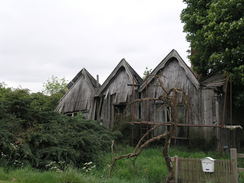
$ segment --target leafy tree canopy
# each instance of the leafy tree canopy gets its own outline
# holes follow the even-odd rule
[[[194,70],[202,79],[213,74],[221,72],[230,75],[234,84],[234,91],[238,91],[239,94],[233,96],[237,97],[240,105],[242,103],[240,100],[244,100],[243,91],[244,87],[244,64],[243,60],[244,56],[244,5],[243,0],[183,0],[188,6],[182,11],[181,18],[182,22],[185,23],[184,30],[187,34],[187,39],[190,43],[191,49],[191,55],[189,56]]]
[[[43,86],[44,89],[43,89],[42,93],[46,95],[50,96],[50,100],[49,102],[53,107],[54,110],[56,106],[57,106],[59,101],[64,94],[66,93],[67,89],[67,81],[63,78],[61,78],[61,79],[55,76],[51,76],[51,78],[44,83]]]
[[[244,54],[244,16],[244,10],[243,1],[239,0],[201,0],[197,1],[193,0],[184,0],[188,7],[182,11],[181,20],[185,23],[184,30],[187,34],[187,39],[191,44],[192,54],[190,58],[195,71],[204,76],[223,70],[233,74],[237,78],[241,79],[241,82],[244,83],[244,66],[243,62]]]
[[[48,95],[53,95],[59,93],[65,93],[65,92],[67,89],[67,81],[63,78],[61,78],[61,79],[55,76],[51,76],[51,78],[44,83],[43,86],[44,88],[43,93],[47,94]]]

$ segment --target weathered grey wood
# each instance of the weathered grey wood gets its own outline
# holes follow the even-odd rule
[[[153,72],[159,79],[152,79],[148,81],[144,81],[144,88],[143,90],[143,85],[140,89],[142,98],[148,96],[146,97],[157,98],[165,93],[159,85],[158,80],[162,82],[166,90],[170,90],[172,88],[179,88],[183,90],[185,94],[189,96],[189,107],[185,106],[187,108],[185,116],[185,121],[192,123],[196,123],[200,122],[201,117],[201,113],[199,111],[200,102],[199,99],[200,92],[186,73],[185,69],[180,65],[178,60],[174,57],[168,59],[166,63],[164,63],[163,67],[157,68],[158,72]],[[153,102],[149,102],[142,104],[142,112],[143,110],[142,119],[145,120],[155,121],[159,121],[166,122],[171,120],[166,118],[166,110],[162,104],[156,104]],[[154,105],[158,105],[162,109],[155,110],[151,110],[155,108]],[[179,97],[179,103],[183,102],[182,101],[182,97]]]
[[[97,92],[96,95],[102,102],[101,97],[104,101],[102,106],[101,104],[101,113],[97,112],[96,112],[99,117],[97,118],[102,120],[104,124],[107,128],[113,128],[114,126],[114,109],[114,105],[119,105],[123,104],[126,106],[124,110],[125,110],[125,114],[124,118],[125,120],[127,116],[130,116],[131,110],[129,103],[131,102],[130,100],[133,93],[135,96],[135,91],[132,90],[136,88],[128,85],[129,83],[133,83],[137,85],[141,84],[142,80],[140,77],[134,70],[125,60],[126,59],[122,59],[105,81]]]
[[[175,156],[174,160],[175,162],[175,183],[178,183],[179,169],[179,165],[178,156]]]
[[[230,151],[231,160],[232,164],[233,176],[233,183],[238,183],[238,175],[237,160],[237,149],[235,148],[231,148]]]
[[[89,72],[85,69],[83,68],[74,78],[68,85],[68,90],[64,96],[61,99],[56,109],[56,111],[60,112],[61,113],[68,113],[79,112],[79,111],[88,113],[87,115],[89,119],[92,119],[92,115],[94,108],[94,98],[96,90],[99,85]]]
[[[178,60],[180,65],[185,71],[187,76],[192,82],[197,89],[199,87],[199,83],[194,74],[186,64],[180,56],[177,51],[173,49],[163,60],[163,61],[159,63],[159,65],[151,72],[152,76],[149,76],[147,79],[147,81],[143,82],[140,88],[140,92],[145,89],[146,85],[151,82],[154,78],[153,74],[154,75],[156,75],[160,70],[160,69],[164,68],[166,64],[170,61],[170,59],[174,58]]]
[[[175,163],[174,170],[175,172],[178,168],[178,175],[176,179],[175,177],[175,181],[177,181],[181,183],[203,183],[207,182],[222,183],[234,183],[232,180],[233,173],[233,169],[231,167],[232,164],[230,160],[217,160],[215,161],[215,165],[214,172],[212,173],[207,173],[203,172],[200,159],[190,158],[182,158],[178,157],[177,159],[178,163],[178,167],[176,170],[176,165]],[[175,157],[174,160],[175,162]]]
[[[229,119],[228,102],[224,108],[224,99],[227,98],[228,92],[222,91],[224,87],[226,80],[223,75],[215,75],[201,82],[200,83],[194,74],[175,50],[172,50],[152,72],[150,76],[143,81],[133,68],[123,58],[105,81],[102,86],[91,76],[89,72],[84,69],[81,70],[68,85],[69,90],[60,101],[56,111],[64,113],[69,113],[82,111],[91,119],[102,121],[107,128],[114,128],[114,105],[126,104],[124,115],[124,119],[129,119],[132,113],[135,120],[139,119],[145,121],[156,121],[164,123],[170,121],[167,117],[167,108],[153,101],[146,101],[131,105],[132,101],[139,98],[157,98],[165,93],[160,86],[158,81],[155,76],[162,82],[167,91],[172,88],[177,88],[182,89],[187,96],[189,104],[186,108],[184,119],[182,123],[186,122],[192,124],[197,124],[210,125],[223,123],[225,119]],[[208,140],[217,136],[219,149],[223,149],[222,145],[230,145],[231,141],[229,131],[225,130],[220,130],[212,128],[193,128],[184,127],[177,129],[176,136],[184,135],[183,136],[191,139],[196,137]],[[155,135],[165,130],[165,127],[160,127],[155,133]],[[179,96],[178,103],[182,103],[183,97]],[[226,114],[222,115],[225,110]]]
[[[163,60],[152,72],[148,78],[144,81],[138,91],[141,93],[141,98],[149,97],[150,98],[157,98],[165,93],[159,85],[158,80],[162,82],[164,87],[168,90],[172,88],[179,88],[183,90],[188,97],[189,103],[185,115],[185,119],[188,123],[197,124],[211,125],[216,123],[220,123],[221,118],[220,117],[223,112],[223,97],[221,98],[218,96],[217,89],[220,89],[215,87],[223,86],[225,81],[225,76],[221,75],[214,76],[200,83],[195,76],[191,70],[180,57],[176,51],[172,50]],[[168,120],[163,118],[162,111],[156,110],[153,102],[145,102],[141,104],[141,114],[142,120],[149,121],[158,121],[167,122]],[[180,132],[184,131],[189,132],[188,136],[191,139],[196,137],[197,134],[198,138],[203,138],[210,141],[212,139],[217,136],[217,131],[213,128],[204,128],[200,128],[188,129],[186,128],[177,130],[177,135],[180,135]],[[218,137],[219,141],[225,138],[218,130]],[[179,97],[179,104],[182,100],[182,97]],[[155,78],[155,74],[156,75],[158,79]]]
[[[238,168],[238,172],[244,172],[244,168]]]
[[[244,154],[239,153],[237,154],[238,158],[244,158]]]

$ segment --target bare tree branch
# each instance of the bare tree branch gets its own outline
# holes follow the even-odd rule
[[[137,157],[143,150],[146,147],[151,143],[160,139],[165,138],[163,149],[162,153],[166,163],[169,173],[167,178],[166,183],[173,183],[174,181],[173,163],[169,155],[169,150],[171,142],[171,140],[175,133],[176,129],[176,127],[182,125],[180,124],[179,123],[178,114],[179,96],[177,95],[181,94],[182,99],[181,103],[182,103],[188,107],[188,98],[185,93],[182,89],[174,88],[170,88],[172,89],[168,90],[164,88],[163,83],[158,75],[153,76],[158,80],[159,85],[164,92],[162,95],[157,98],[149,98],[137,99],[131,102],[131,104],[136,103],[147,101],[162,101],[162,105],[166,106],[168,110],[167,111],[168,115],[170,118],[169,122],[162,123],[152,122],[129,122],[132,124],[146,124],[155,125],[145,133],[140,139],[137,144],[132,153],[130,153],[123,155],[118,156],[113,158],[111,164],[109,174],[111,177],[112,170],[116,162],[117,161],[121,159]],[[163,133],[157,136],[155,136],[147,140],[143,143],[142,143],[145,138],[152,132],[161,125],[168,126],[168,129]]]
[[[137,147],[136,147],[132,153],[130,153],[123,155],[118,156],[113,158],[110,166],[109,176],[111,176],[112,172],[112,170],[116,162],[117,161],[121,159],[128,158],[126,159],[136,157],[143,151],[143,148],[147,147],[149,144],[153,142],[161,139],[162,138],[166,137],[169,134],[167,133],[163,133],[163,134],[156,136],[148,140],[141,145],[139,145],[138,145],[141,141],[143,140],[141,139],[146,137],[144,136],[139,140],[138,144],[136,144],[139,146]],[[147,131],[152,131],[153,128],[149,130]]]

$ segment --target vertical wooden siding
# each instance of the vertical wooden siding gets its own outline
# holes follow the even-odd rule
[[[158,71],[157,75],[162,82],[166,90],[170,90],[172,88],[178,88],[183,90],[189,99],[189,105],[185,106],[186,110],[185,117],[184,121],[188,123],[196,124],[201,121],[202,114],[200,108],[200,101],[201,97],[200,90],[196,88],[194,84],[191,81],[186,74],[185,70],[181,67],[178,61],[175,59],[168,62],[163,69]],[[167,118],[165,113],[166,109],[160,104],[155,104],[157,103],[152,101],[148,102],[142,102],[142,108],[141,112],[142,120],[148,121],[165,122],[170,121]],[[152,98],[156,98],[164,94],[164,92],[160,87],[157,79],[153,79],[144,89],[141,94],[142,98],[146,98],[147,97]],[[179,103],[182,103],[182,98],[179,97]],[[161,131],[162,131],[166,128],[162,126]],[[159,133],[158,129],[156,133]]]
[[[187,121],[191,123],[198,122],[201,117],[201,114],[199,108],[199,92],[191,82],[187,76],[184,70],[179,64],[177,60],[176,59],[172,61],[171,61],[159,72],[157,74],[162,82],[164,87],[168,90],[172,88],[178,88],[183,89],[183,90],[189,97],[189,108],[188,113],[189,113]],[[159,120],[163,122],[166,120],[164,119],[159,119],[158,119],[160,115],[162,118],[164,118],[163,115],[153,114],[158,112],[156,111],[158,110],[152,110],[156,107],[154,107],[155,103],[153,102],[149,102],[149,104],[148,104],[144,103],[142,111],[142,118],[145,120],[155,121]],[[147,97],[158,97],[164,94],[164,92],[160,87],[158,82],[155,78],[142,92],[142,98]],[[151,109],[150,113],[149,115],[147,109]],[[149,107],[145,106],[149,105]],[[160,112],[162,111],[157,111]]]
[[[76,112],[80,111],[84,111],[88,112],[88,119],[91,119],[94,108],[94,104],[95,88],[89,80],[89,79],[86,74],[84,74],[79,77],[79,79],[73,85],[61,100],[58,105],[56,110],[59,112],[63,113]]]
[[[105,127],[109,128],[113,128],[114,124],[114,105],[117,105],[122,104],[126,105],[126,109],[125,118],[129,116],[130,116],[131,111],[130,104],[130,100],[132,97],[132,93],[133,87],[129,86],[128,85],[128,84],[133,83],[125,69],[122,67],[118,72],[115,77],[111,80],[107,87],[102,91],[100,98],[103,98],[100,102],[100,112],[98,115],[98,120],[102,120]]]
[[[214,172],[212,173],[206,173],[202,171],[201,159],[185,158],[178,158],[178,170],[176,171],[178,175],[176,176],[177,178],[176,182],[179,183],[232,183],[235,177],[234,178],[234,173],[232,167],[232,161],[230,160],[216,160],[215,163]]]

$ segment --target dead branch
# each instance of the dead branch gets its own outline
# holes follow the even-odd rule
[[[149,135],[150,133],[151,132],[155,130],[155,129],[159,127],[159,125],[155,125],[155,126],[148,130],[141,138],[138,142],[134,150],[134,152],[139,148],[141,144],[145,137]]]
[[[166,182],[169,183],[173,182],[174,180],[173,164],[171,159],[169,155],[169,150],[172,138],[175,133],[177,125],[178,126],[184,125],[178,123],[179,119],[178,118],[178,109],[177,107],[179,103],[179,96],[177,95],[181,94],[180,97],[182,97],[182,103],[188,107],[189,103],[188,104],[188,99],[185,93],[182,89],[174,88],[170,88],[172,89],[168,90],[164,88],[163,83],[158,75],[155,75],[154,78],[156,78],[162,90],[164,91],[162,95],[156,98],[149,98],[137,99],[131,102],[131,104],[136,103],[147,101],[162,101],[162,104],[167,107],[167,115],[168,115],[170,119],[168,120],[171,121],[166,123],[148,122],[130,122],[130,124],[140,124],[155,125],[144,134],[138,142],[136,146],[133,151],[133,152],[123,155],[119,156],[113,158],[111,164],[109,174],[111,177],[112,170],[116,162],[117,161],[121,159],[137,157],[143,150],[143,149],[151,143],[162,138],[165,138],[165,140],[162,153],[166,163],[169,173]],[[169,130],[160,135],[151,138],[142,143],[145,138],[153,131],[160,126],[169,126]],[[188,124],[191,125],[193,124]]]
[[[112,140],[111,147],[111,153],[114,154],[114,140]]]
[[[155,137],[152,138],[148,140],[141,145],[139,145],[141,141],[142,143],[143,138],[145,138],[145,135],[150,133],[153,129],[154,128],[154,129],[158,127],[159,126],[155,126],[155,127],[152,128],[147,131],[151,131],[148,133],[147,133],[144,135],[143,136],[139,141],[136,147],[132,153],[130,153],[123,155],[118,156],[113,158],[111,163],[109,172],[109,176],[111,176],[113,168],[116,162],[117,161],[121,159],[137,157],[143,150],[146,147],[151,143],[167,136],[168,134],[169,133],[164,133]]]
[[[170,183],[174,181],[174,177],[173,164],[171,159],[169,155],[169,150],[171,142],[172,137],[175,132],[176,128],[175,124],[173,123],[170,127],[170,129],[168,135],[166,136],[164,145],[163,150],[163,156],[165,160],[167,168],[168,168],[169,174],[166,180],[166,183]]]

